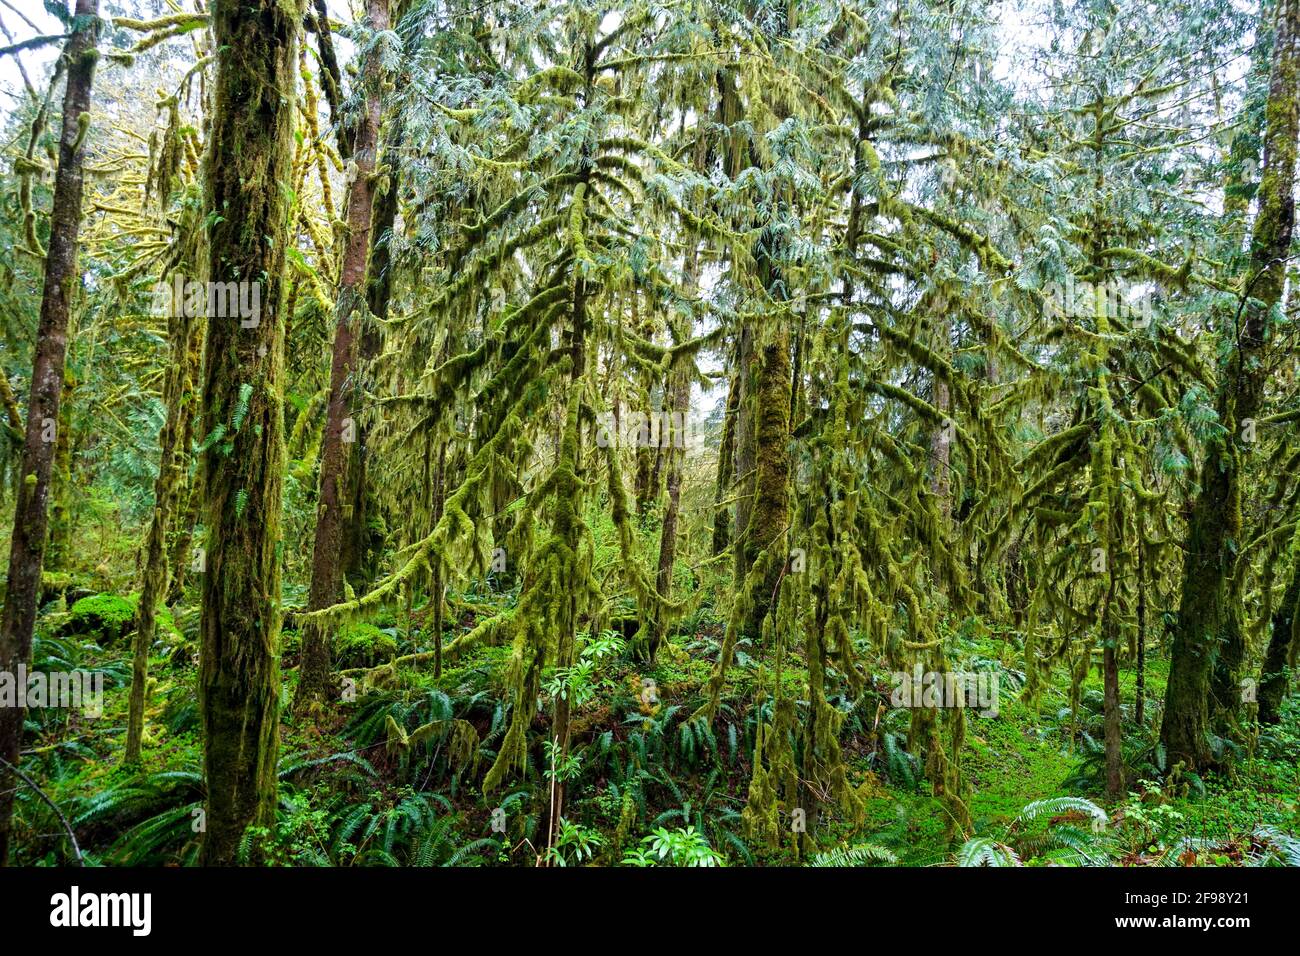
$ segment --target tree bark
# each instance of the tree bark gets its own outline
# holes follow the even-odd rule
[[[370,315],[380,322],[387,318],[392,291],[392,262],[391,239],[397,215],[401,168],[400,153],[405,137],[400,113],[389,120],[390,126],[383,128],[384,155],[377,173],[377,184],[372,220],[365,290],[366,302]],[[347,478],[351,511],[346,520],[343,550],[343,574],[360,594],[372,583],[377,569],[377,554],[383,543],[382,536],[372,529],[371,516],[378,506],[368,477],[368,429],[363,423],[357,422],[357,437]],[[382,344],[378,329],[362,330],[359,343],[359,373],[379,352]]]
[[[215,57],[205,191],[209,226],[209,278],[213,281],[260,282],[262,307],[255,323],[215,317],[209,322],[203,400],[203,473],[207,562],[203,573],[199,688],[207,789],[206,827],[199,858],[202,865],[232,865],[241,861],[240,849],[248,827],[274,825],[279,727],[279,668],[282,476],[284,468],[282,385],[286,287],[284,272],[294,140],[298,34],[302,20],[302,0],[215,0],[210,9]]]
[[[148,673],[148,653],[154,641],[157,605],[167,596],[170,572],[166,543],[183,485],[189,450],[183,443],[193,395],[194,380],[198,373],[196,343],[202,337],[202,321],[174,314],[170,318],[171,360],[165,394],[167,414],[160,436],[160,464],[155,486],[154,507],[144,543],[145,561],[141,576],[140,601],[136,611],[132,650],[132,674],[124,764],[138,764],[141,754]]]
[[[724,413],[723,429],[719,447],[719,455],[714,494],[714,521],[711,548],[711,554],[716,557],[727,549],[731,541],[732,512],[729,505],[724,504],[733,482],[734,452],[736,441],[736,424],[740,395],[740,370],[736,368],[731,376],[726,407]]]
[[[1144,528],[1143,524],[1139,519],[1139,530],[1137,552],[1136,644],[1136,675],[1134,720],[1141,730],[1145,725],[1146,663],[1147,629],[1147,611]]]
[[[670,371],[666,390],[671,414],[671,425],[666,424],[660,432],[667,444],[663,449],[667,464],[666,486],[667,498],[661,529],[660,544],[656,576],[656,590],[661,600],[666,601],[671,599],[673,573],[675,562],[681,491],[685,454],[685,424],[690,405],[690,381],[685,368],[675,368]],[[665,637],[667,625],[662,613],[656,613],[648,648],[649,659],[654,662],[659,646]],[[683,340],[689,337],[690,330],[686,329],[679,338]]]
[[[740,589],[749,567],[749,556],[746,550],[747,533],[753,508],[754,484],[756,457],[754,395],[756,390],[757,368],[752,330],[747,325],[741,328],[737,341],[735,377],[739,380],[733,458],[733,486],[736,490],[732,539],[735,586]]]
[[[937,499],[939,511],[946,525],[952,516],[951,469],[951,432],[944,422],[935,432],[931,441],[931,490]],[[952,414],[949,383],[935,377],[933,398],[935,409],[944,414]],[[948,318],[944,316],[940,324],[939,354],[947,360],[951,359],[949,340]]]
[[[1269,312],[1281,298],[1285,280],[1285,262],[1294,229],[1294,186],[1297,132],[1300,128],[1300,103],[1295,92],[1300,81],[1300,0],[1280,0],[1275,9],[1276,32],[1267,109],[1263,173],[1258,194],[1259,209],[1251,242],[1250,267],[1243,286],[1243,303],[1227,334],[1234,337],[1234,347],[1220,378],[1217,408],[1226,435],[1212,444],[1201,469],[1202,488],[1195,501],[1188,534],[1180,610],[1174,637],[1162,735],[1171,763],[1182,761],[1195,771],[1214,763],[1208,740],[1211,716],[1228,717],[1239,707],[1238,676],[1246,647],[1236,575],[1232,574],[1233,544],[1242,540],[1241,457],[1250,451],[1245,427],[1257,414],[1263,398],[1265,365],[1260,359],[1267,342]]]
[[[792,403],[790,334],[783,309],[773,309],[772,327],[757,335],[748,322],[740,329],[736,373],[741,383],[737,416],[735,470],[738,493],[735,514],[734,556],[735,586],[741,590],[756,559],[785,533],[789,518],[789,479],[791,463],[788,444]],[[783,238],[770,226],[762,229],[751,250],[757,279],[771,301],[784,303],[789,293],[778,259],[774,254]],[[775,602],[776,587],[785,566],[788,547],[782,555],[771,555],[763,578],[750,599],[742,634],[757,639],[763,620]],[[734,71],[725,67],[715,75],[719,93],[718,123],[730,126],[746,118]],[[735,139],[728,146],[726,164],[733,178],[746,166],[760,167],[764,164],[752,146]]]
[[[51,571],[62,571],[66,566],[70,548],[73,512],[72,460],[73,456],[72,400],[76,387],[75,377],[68,371],[65,364],[63,384],[59,408],[56,446],[51,481],[50,519],[45,568]],[[76,329],[70,326],[69,335],[75,339]]]
[[[753,595],[746,620],[745,635],[756,639],[761,632],[763,620],[775,603],[777,585],[784,569],[789,550],[782,542],[789,520],[789,421],[791,365],[788,330],[777,327],[758,353],[760,363],[752,413],[753,419],[751,451],[754,461],[744,532],[737,537],[737,586],[741,587],[753,564],[766,549],[777,548],[782,553],[771,555],[762,581]]]
[[[187,572],[193,561],[191,546],[203,499],[201,473],[192,468],[194,462],[195,428],[200,416],[200,393],[206,329],[206,323],[188,340],[189,350],[186,360],[193,374],[189,382],[189,392],[184,399],[183,427],[179,440],[179,448],[182,456],[181,487],[177,489],[176,504],[179,518],[168,545],[168,566],[170,570],[170,580],[164,601],[170,607],[174,607],[183,595]]]
[[[1104,706],[1104,739],[1107,795],[1114,800],[1124,795],[1124,787],[1118,655],[1117,641],[1111,636],[1104,636],[1103,663]]]
[[[320,466],[320,483],[308,610],[318,610],[336,603],[342,597],[344,535],[347,516],[344,507],[349,501],[347,482],[349,445],[355,444],[356,428],[353,418],[357,348],[356,315],[364,294],[375,194],[374,176],[381,114],[382,68],[377,54],[370,56],[363,73],[366,88],[365,111],[358,124],[351,157],[356,170],[347,196],[347,228],[337,300],[330,389]],[[331,627],[307,618],[302,628],[302,654],[295,708],[302,709],[325,700],[331,684]],[[389,24],[388,0],[369,0],[367,10],[370,27],[374,32],[387,31]]]
[[[1292,548],[1292,565],[1291,578],[1280,604],[1272,615],[1270,639],[1262,667],[1257,697],[1259,723],[1267,725],[1276,724],[1280,719],[1281,704],[1288,690],[1286,667],[1294,666],[1297,650],[1300,646],[1300,630],[1297,626],[1297,608],[1300,604],[1300,535],[1297,535],[1297,545]]]
[[[30,659],[48,528],[51,477],[64,380],[71,303],[78,277],[78,240],[82,217],[83,169],[92,85],[97,58],[98,0],[77,0],[72,31],[64,52],[67,74],[48,250],[45,260],[41,310],[34,358],[17,502],[11,543],[6,594],[0,628],[0,668],[13,673]],[[21,707],[0,708],[0,756],[9,766],[18,764],[25,712]],[[13,803],[18,781],[4,766],[0,766],[0,867],[7,861],[11,837]]]

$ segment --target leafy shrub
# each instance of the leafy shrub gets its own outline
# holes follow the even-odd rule
[[[692,826],[672,830],[660,826],[641,840],[641,846],[628,851],[623,861],[626,866],[649,867],[664,865],[678,867],[717,867],[725,865],[725,858],[711,847],[707,839]]]

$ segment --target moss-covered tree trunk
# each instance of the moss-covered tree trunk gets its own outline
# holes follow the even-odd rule
[[[584,280],[576,278],[574,282],[572,336],[569,344],[573,365],[570,385],[571,392],[556,468],[556,503],[552,532],[554,539],[576,557],[580,547],[582,495],[580,481],[581,437],[579,425],[579,401],[586,364],[586,310],[587,288]],[[548,851],[552,848],[566,801],[566,781],[563,770],[571,749],[571,703],[567,692],[556,699],[550,732],[551,758],[546,769],[549,782],[547,797],[540,814],[540,828]],[[577,618],[577,591],[556,595],[557,612],[554,617],[555,667],[558,672],[573,667]]]
[[[1124,795],[1124,785],[1118,651],[1117,642],[1112,639],[1106,639],[1103,648],[1103,695],[1105,766],[1107,795],[1114,800]]]
[[[1145,523],[1139,515],[1137,552],[1136,642],[1135,653],[1136,663],[1134,719],[1140,730],[1145,728],[1146,664],[1147,636],[1147,580],[1145,553],[1146,546],[1145,531]]]
[[[135,764],[140,760],[144,726],[149,651],[154,641],[157,605],[167,596],[170,572],[167,543],[170,527],[175,517],[189,456],[184,440],[194,398],[194,385],[198,372],[197,343],[202,340],[203,322],[175,314],[169,317],[170,361],[164,393],[166,416],[159,438],[160,452],[159,472],[155,482],[154,506],[144,540],[144,563],[141,574],[140,600],[137,608],[132,646],[132,673],[124,763]]]
[[[1202,487],[1194,503],[1185,546],[1185,564],[1161,734],[1171,763],[1181,761],[1196,771],[1213,763],[1208,737],[1212,713],[1228,717],[1240,704],[1238,681],[1245,650],[1239,575],[1232,574],[1236,551],[1242,539],[1242,457],[1248,453],[1253,421],[1262,403],[1266,369],[1260,358],[1268,339],[1269,315],[1281,298],[1285,280],[1285,265],[1294,227],[1294,194],[1297,133],[1300,128],[1300,0],[1281,0],[1274,9],[1276,30],[1266,121],[1263,171],[1241,307],[1224,332],[1231,350],[1219,377],[1217,409],[1225,434],[1212,443],[1200,470]]]
[[[1272,614],[1270,638],[1262,667],[1258,691],[1258,718],[1261,724],[1272,725],[1280,720],[1281,704],[1288,690],[1287,667],[1294,667],[1300,644],[1297,609],[1300,604],[1300,533],[1297,533],[1296,540],[1291,549],[1292,559],[1291,577],[1280,604]]]
[[[49,521],[49,501],[64,378],[71,302],[78,280],[78,241],[82,218],[85,143],[90,121],[89,105],[97,56],[98,0],[77,0],[72,30],[64,52],[67,75],[40,314],[22,454],[22,467],[12,534],[3,616],[0,620],[0,669],[12,673],[30,660]],[[25,709],[21,707],[0,707],[0,808],[0,867],[8,859],[14,797],[20,782],[6,765],[17,765],[21,746]]]
[[[741,587],[754,564],[764,552],[775,548],[781,553],[770,553],[765,561],[766,569],[754,593],[748,596],[749,608],[743,634],[756,639],[761,632],[763,619],[774,606],[778,586],[790,549],[785,536],[789,522],[791,371],[790,339],[786,313],[778,306],[768,327],[757,334],[749,350],[754,367],[740,370],[753,393],[742,392],[737,456],[748,465],[737,508],[738,519],[735,546],[737,587]],[[784,300],[786,286],[780,270],[769,254],[778,238],[766,229],[758,242],[755,257],[760,280],[775,304]]]
[[[757,329],[747,323],[739,330],[736,374],[741,381],[736,425],[735,470],[737,493],[733,550],[736,588],[741,590],[756,559],[771,547],[784,547],[776,540],[786,533],[789,517],[790,453],[788,448],[792,402],[792,378],[788,300],[789,290],[779,262],[780,232],[769,226],[760,231],[751,251],[757,282],[770,301],[769,322]],[[780,556],[769,554],[764,574],[753,594],[742,596],[748,606],[742,635],[757,639],[764,618],[775,603],[777,585],[784,568],[787,550]],[[716,76],[719,91],[718,122],[729,127],[745,120],[745,111],[732,70],[723,68]],[[734,138],[728,147],[727,169],[734,179],[746,165],[760,169],[764,163],[752,144]]]
[[[343,132],[347,118],[342,114],[342,77],[333,42],[327,0],[313,0],[307,15],[307,22],[316,36],[318,54],[322,67],[321,80],[330,114],[331,121],[339,131],[338,150],[341,157],[345,160],[349,158],[353,138]]]
[[[584,392],[588,384],[589,298],[600,289],[583,277],[580,265],[571,267],[570,324],[561,334],[562,362],[567,363],[568,394],[556,452],[555,467],[547,481],[555,483],[549,542],[529,557],[519,607],[537,608],[541,615],[525,626],[536,630],[532,660],[525,671],[521,663],[511,665],[519,668],[519,692],[510,723],[496,762],[483,780],[484,793],[498,786],[504,758],[509,759],[512,751],[523,757],[523,742],[549,651],[553,648],[554,672],[563,673],[574,665],[580,597],[590,566],[580,557],[585,528],[582,516],[584,505],[582,414]],[[566,765],[571,746],[571,701],[568,692],[556,696],[543,765],[548,782],[537,818],[539,861],[549,863],[566,801]],[[589,147],[584,147],[577,164],[570,220],[570,242],[584,243],[585,200],[594,169]],[[590,40],[583,41],[577,61],[584,81],[577,100],[585,109],[595,93],[596,49]],[[515,645],[522,652],[528,639]],[[546,604],[545,610],[534,603],[539,599]],[[538,586],[549,577],[550,587]]]
[[[950,530],[947,525],[953,515],[952,498],[951,461],[952,432],[950,428],[941,426],[934,431],[931,438],[930,452],[932,469],[930,487],[938,502],[939,511],[944,521],[944,534]],[[936,319],[936,352],[946,361],[951,361],[951,317],[947,314],[946,305],[940,305],[944,312]],[[952,414],[952,398],[949,384],[936,376],[933,387],[933,402],[935,410],[945,415]]]
[[[181,456],[180,484],[175,493],[176,514],[170,524],[170,534],[166,544],[169,582],[163,601],[172,608],[182,599],[189,569],[193,562],[191,546],[203,499],[201,473],[194,465],[195,429],[200,423],[200,395],[206,328],[205,322],[188,340],[187,363],[192,373],[188,382],[189,392],[183,399],[182,429],[178,441],[178,449]]]
[[[170,583],[165,601],[170,606],[176,605],[182,598],[191,567],[195,563],[192,548],[195,531],[202,510],[203,494],[201,472],[195,471],[191,476],[186,488],[180,497],[184,505],[178,516],[178,523],[175,536],[169,550],[169,565],[171,569]],[[193,448],[193,435],[188,434],[181,447]]]
[[[16,445],[21,444],[24,437],[24,429],[23,418],[7,374],[0,370],[0,403],[4,410],[4,429],[8,439]],[[0,488],[0,493],[5,489]]]
[[[652,447],[650,431],[647,424],[638,436],[635,449],[634,490],[638,517],[644,517],[657,496],[658,490],[655,472],[656,449]],[[655,330],[653,311],[642,317],[640,306],[640,292],[632,289],[631,298],[631,321],[633,329],[643,338],[649,340],[654,338]],[[651,387],[651,377],[639,371],[638,378],[647,403],[640,408],[648,410]]]
[[[749,254],[765,321],[743,323],[737,333],[735,377],[739,380],[734,453],[736,497],[733,545],[735,602],[723,647],[708,684],[708,702],[698,714],[711,721],[717,714],[723,682],[738,640],[761,641],[764,619],[777,608],[778,590],[790,551],[787,535],[790,515],[790,416],[792,408],[789,291],[781,269],[780,248],[784,241],[779,230],[769,225],[759,229]],[[724,167],[733,180],[746,168],[761,169],[764,161],[753,145],[736,136],[733,130],[746,119],[734,71],[726,67],[715,74],[719,97],[716,115],[719,128],[732,128],[725,146]],[[739,252],[732,252],[733,268],[738,268]]]
[[[51,482],[50,520],[45,569],[52,571],[60,571],[66,568],[71,549],[74,487],[72,477],[73,445],[72,402],[77,386],[76,376],[65,366],[63,386],[60,400],[55,453]],[[71,325],[69,335],[75,340],[76,328]]]
[[[666,390],[669,408],[672,413],[669,426],[665,426],[661,432],[667,442],[664,450],[667,464],[666,485],[667,496],[661,529],[659,554],[656,575],[656,590],[662,602],[671,600],[673,571],[675,566],[682,481],[685,461],[685,424],[690,405],[690,381],[686,367],[675,367],[670,371]],[[648,650],[651,662],[655,659],[659,645],[665,637],[667,623],[661,610],[657,610],[652,626]],[[682,329],[678,336],[679,342],[689,337],[689,329]]]
[[[1171,762],[1183,761],[1192,769],[1201,769],[1213,762],[1208,738],[1210,679],[1214,658],[1232,630],[1240,628],[1239,609],[1227,606],[1227,540],[1240,537],[1239,491],[1227,468],[1219,452],[1208,457],[1202,472],[1203,485],[1194,507],[1187,539],[1179,615],[1174,631],[1161,735]]]
[[[727,503],[734,478],[734,456],[736,424],[740,395],[740,374],[737,370],[731,375],[723,422],[723,428],[719,446],[719,454],[714,493],[713,512],[714,518],[711,553],[715,557],[725,552],[731,542],[732,509]]]
[[[756,444],[754,434],[755,417],[753,396],[756,390],[757,368],[752,328],[741,327],[737,339],[735,375],[738,381],[732,480],[735,491],[734,522],[731,537],[733,549],[734,581],[738,589],[741,585],[749,566],[748,555],[744,547],[753,501]]]
[[[330,389],[321,455],[317,516],[308,609],[317,611],[342,599],[343,553],[349,499],[347,481],[349,459],[356,437],[353,401],[358,342],[357,313],[363,303],[375,194],[375,173],[381,112],[382,74],[378,52],[371,54],[364,69],[365,109],[357,125],[352,148],[352,181],[347,195],[346,234],[336,306]],[[329,626],[309,617],[302,628],[302,654],[295,707],[307,707],[327,697],[331,681],[331,634]],[[377,33],[389,29],[388,0],[368,0],[367,11],[370,28]]]
[[[785,567],[788,550],[784,542],[789,520],[789,426],[791,365],[788,330],[777,319],[777,324],[768,334],[768,340],[758,352],[757,386],[752,408],[754,466],[749,487],[747,524],[735,543],[738,556],[738,587],[764,550],[777,549],[780,554],[769,554],[763,579],[752,598],[744,634],[756,638],[760,634],[763,620],[775,602],[777,585]]]
[[[441,561],[436,561],[430,572],[429,602],[432,606],[429,618],[434,641],[434,678],[441,678],[443,669],[443,632],[445,624],[446,594],[446,581]],[[444,513],[447,482],[447,441],[440,441],[433,466],[428,509],[431,523],[434,527],[442,517]]]
[[[215,56],[206,176],[210,280],[262,283],[257,321],[213,318],[208,329],[203,405],[206,566],[203,573],[199,686],[207,788],[206,829],[199,855],[203,865],[231,865],[240,861],[240,845],[249,827],[274,823],[279,725],[279,667],[282,477],[284,466],[283,424],[284,272],[295,125],[296,49],[302,17],[302,0],[216,0],[210,9]]]

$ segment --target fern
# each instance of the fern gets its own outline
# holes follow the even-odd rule
[[[247,415],[250,400],[253,390],[252,383],[244,383],[240,385],[232,415],[230,432],[235,433],[239,431]]]
[[[958,851],[956,858],[957,865],[963,867],[1017,867],[1022,865],[1021,860],[1011,847],[983,837],[976,837],[966,840]]]
[[[884,847],[869,843],[861,843],[846,847],[839,847],[833,850],[815,854],[811,859],[809,865],[815,867],[860,867],[878,864],[895,864],[898,858],[894,852]]]
[[[1263,826],[1257,828],[1252,835],[1253,841],[1258,848],[1251,853],[1249,859],[1251,865],[1262,865],[1277,864],[1300,868],[1300,840],[1294,836],[1283,832],[1272,826]]]
[[[1109,822],[1109,817],[1105,810],[1086,798],[1065,796],[1038,800],[1026,805],[1013,821],[1013,827],[1029,824],[1045,816],[1058,815],[1071,812],[1084,814],[1093,822],[1094,828],[1104,828]]]

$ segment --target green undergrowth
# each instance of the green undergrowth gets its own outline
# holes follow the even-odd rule
[[[289,713],[297,651],[291,630],[285,633],[279,819],[273,831],[258,834],[268,863],[290,865],[526,865],[541,855],[553,865],[787,864],[931,866],[962,862],[1100,862],[1142,865],[1166,862],[1229,865],[1263,859],[1272,841],[1300,831],[1300,708],[1292,703],[1282,724],[1263,733],[1226,774],[1194,781],[1163,765],[1152,741],[1168,663],[1154,653],[1147,662],[1147,727],[1138,727],[1132,707],[1136,673],[1122,673],[1129,796],[1105,802],[1095,770],[1101,718],[1099,684],[1091,674],[1081,683],[1074,710],[1067,676],[1059,672],[1032,702],[1015,667],[1018,635],[965,626],[949,633],[952,667],[997,671],[1001,693],[995,717],[968,712],[962,765],[972,830],[955,834],[944,803],[933,795],[909,739],[910,711],[890,706],[891,672],[878,660],[860,698],[831,697],[844,716],[841,739],[850,781],[863,800],[863,815],[857,823],[828,808],[802,846],[793,831],[772,848],[747,833],[743,817],[757,723],[771,720],[771,696],[778,683],[804,719],[806,678],[799,655],[789,654],[778,671],[769,658],[743,643],[729,674],[717,720],[710,726],[691,719],[703,702],[724,626],[712,604],[702,600],[674,629],[653,664],[617,628],[581,635],[577,670],[543,675],[540,704],[544,711],[558,692],[571,694],[573,744],[566,764],[555,766],[543,745],[529,747],[527,772],[485,797],[479,786],[509,724],[503,675],[512,649],[486,641],[446,653],[441,674],[434,676],[429,608],[400,609],[344,628],[335,638],[336,664],[356,679],[353,692],[312,716]],[[135,768],[121,765],[129,683],[128,643],[97,640],[133,607],[134,596],[95,595],[43,620],[35,660],[102,671],[107,679],[103,715],[93,721],[67,712],[36,713],[33,745],[24,761],[71,822],[91,862],[185,864],[196,858],[203,792],[194,648],[197,613],[183,609],[152,651],[143,762]],[[69,863],[70,846],[45,804],[24,792],[19,799],[21,863]],[[443,649],[488,617],[510,607],[514,594],[486,591],[450,594]],[[549,848],[537,844],[552,771],[567,787],[563,819]],[[1082,837],[1081,821],[1100,813],[1106,824]]]

